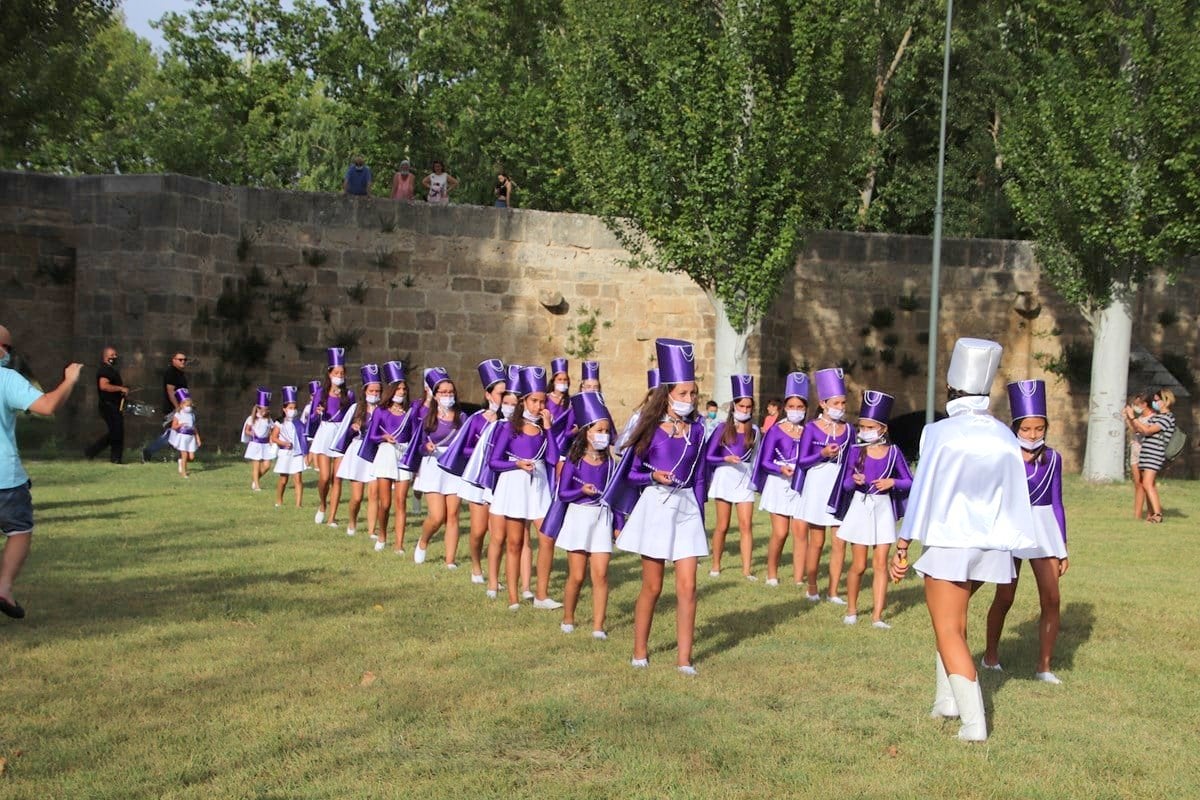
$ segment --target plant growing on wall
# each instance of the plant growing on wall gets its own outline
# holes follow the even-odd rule
[[[270,297],[270,308],[273,313],[281,315],[290,321],[295,322],[300,321],[308,309],[308,296],[309,284],[305,282],[290,283],[286,278],[281,278],[281,285]]]
[[[351,300],[357,304],[362,305],[365,301],[369,288],[365,281],[360,280],[354,285],[346,288],[347,295]]]
[[[568,344],[565,349],[567,354],[573,357],[581,359],[589,359],[597,352],[598,330],[611,328],[612,324],[609,320],[600,321],[600,311],[583,306],[579,309],[578,314],[579,318],[569,326]]]

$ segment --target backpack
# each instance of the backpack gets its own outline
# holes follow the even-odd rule
[[[1177,426],[1166,446],[1165,451],[1165,457],[1167,461],[1172,461],[1180,455],[1186,446],[1187,437],[1185,433]]]

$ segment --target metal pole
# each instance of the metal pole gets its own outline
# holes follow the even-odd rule
[[[943,192],[947,110],[951,44],[951,31],[953,12],[953,0],[947,0],[944,46],[944,55],[936,194],[933,237],[928,354],[928,375],[926,393],[926,424],[933,423],[935,416],[935,384],[937,365],[938,322],[940,298],[940,271],[943,207]]]

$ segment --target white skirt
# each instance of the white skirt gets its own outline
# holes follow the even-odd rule
[[[687,488],[672,488],[654,484],[645,488],[626,522],[616,543],[617,549],[638,553],[644,556],[674,561],[691,557],[703,557],[709,554],[707,535],[693,489]]]
[[[357,438],[348,445],[346,452],[339,465],[336,477],[343,480],[350,480],[361,483],[366,483],[374,479],[374,471],[373,464],[364,460],[358,456],[363,442],[362,438]]]
[[[774,514],[798,518],[800,513],[800,494],[794,491],[790,485],[790,479],[778,475],[768,474],[763,487],[759,509]]]
[[[886,495],[870,495],[855,491],[851,500],[849,508],[837,532],[837,537],[849,543],[868,546],[894,543],[896,539],[896,522],[890,497]]]
[[[545,462],[537,461],[531,474],[519,468],[501,473],[496,483],[489,513],[514,519],[539,520],[544,518],[549,509],[552,500]]]
[[[709,487],[708,500],[722,500],[733,504],[744,503],[752,503],[755,495],[751,482],[751,468],[749,464],[742,462],[738,464],[723,464],[715,468]]]
[[[194,453],[197,449],[195,434],[183,434],[173,431],[169,434],[168,441],[170,446],[180,452]]]
[[[1068,556],[1066,544],[1063,540],[1052,506],[1033,506],[1034,537],[1036,545],[1031,548],[1014,550],[1012,554],[1015,558],[1026,559],[1047,558],[1066,559]]]
[[[573,503],[568,506],[562,526],[555,543],[557,548],[569,551],[584,551],[588,553],[611,553],[613,549],[613,518],[611,509],[598,505],[586,505]]]
[[[493,492],[489,489],[471,483],[465,480],[460,480],[459,496],[463,501],[482,505],[490,505],[493,501]]]
[[[799,513],[793,516],[812,525],[827,527],[841,524],[828,509],[830,497],[840,471],[839,464],[832,462],[823,462],[809,469],[805,476],[803,490],[800,494]]]
[[[329,449],[337,435],[341,424],[323,420],[319,425],[310,446],[310,452],[317,455],[324,455],[334,458],[340,458],[341,454],[333,452]]]
[[[245,459],[255,461],[267,461],[275,459],[277,447],[269,442],[263,443],[252,441],[248,443],[244,456]]]
[[[428,455],[423,457],[413,487],[414,491],[447,495],[458,494],[462,484],[462,479],[455,475],[443,469],[438,463],[435,456]]]
[[[373,476],[377,479],[387,479],[395,481],[399,480],[399,475],[401,471],[399,467],[399,457],[395,446],[388,442],[380,442],[375,457],[371,465]]]
[[[305,456],[296,452],[294,448],[292,449],[278,449],[278,451],[273,470],[276,474],[289,475],[300,473],[304,471],[306,467],[305,462]]]
[[[916,572],[927,577],[955,582],[978,581],[1001,584],[1010,583],[1017,576],[1012,551],[971,548],[925,547],[913,568]]]

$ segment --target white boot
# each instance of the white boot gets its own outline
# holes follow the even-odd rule
[[[935,700],[930,714],[931,718],[955,718],[959,716],[959,708],[954,697],[941,656],[936,653],[936,687]]]
[[[960,675],[952,674],[947,677],[960,712],[959,716],[962,723],[957,737],[964,741],[986,741],[988,735],[982,693],[978,680],[971,681]]]

